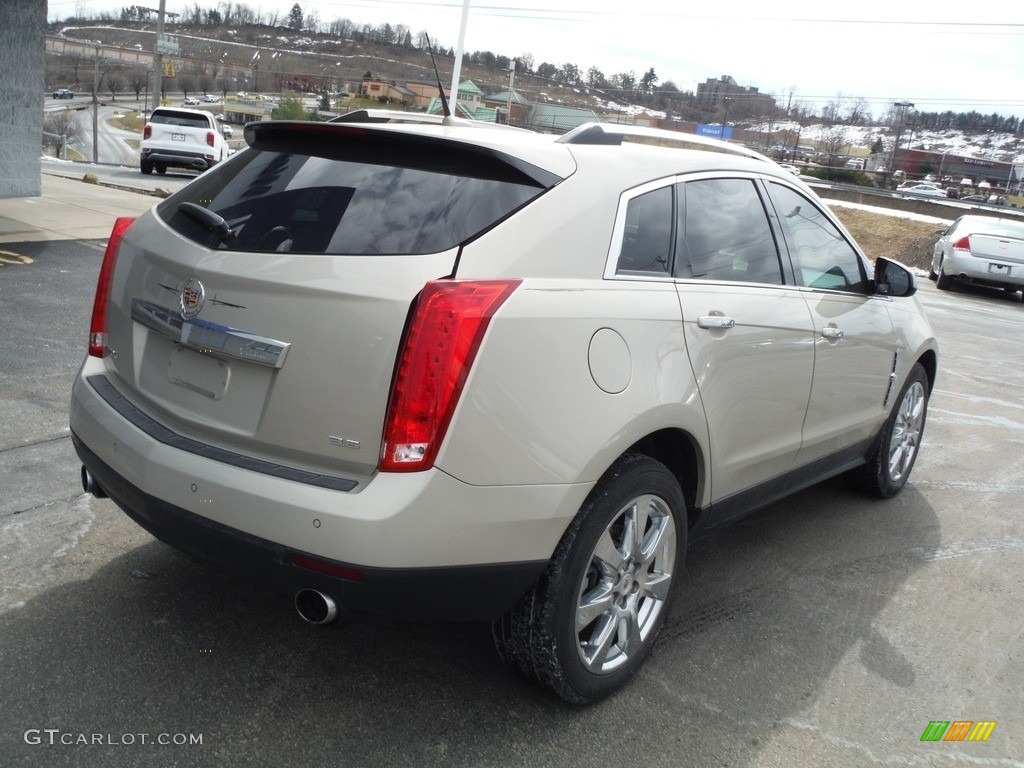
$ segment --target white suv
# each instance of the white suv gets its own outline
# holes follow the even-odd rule
[[[207,170],[228,157],[230,151],[215,118],[211,113],[201,110],[172,107],[156,107],[144,127],[140,156],[140,169],[143,174],[150,174],[155,170],[162,174],[169,168],[183,168],[200,171]]]
[[[840,224],[799,179],[760,155],[711,140],[657,131],[591,124],[559,138],[445,120],[441,125],[254,123],[244,128],[248,148],[135,220],[118,220],[103,261],[85,361],[72,389],[71,425],[87,491],[108,496],[156,537],[191,554],[288,588],[305,619],[326,623],[342,610],[423,618],[491,620],[500,656],[571,702],[593,702],[631,678],[653,645],[679,584],[688,539],[840,472],[876,496],[892,496],[905,485],[918,452],[937,364],[937,347],[906,268],[884,259],[871,266]]]

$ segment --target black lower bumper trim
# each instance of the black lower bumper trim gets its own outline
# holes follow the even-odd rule
[[[336,562],[341,569],[353,569],[362,573],[362,581],[352,581],[294,565],[294,556],[323,558],[286,547],[218,523],[157,499],[135,487],[99,458],[73,433],[73,442],[80,459],[112,501],[149,533],[167,544],[200,559],[294,593],[303,588],[314,588],[332,597],[342,610],[418,620],[456,620],[487,621],[499,618],[521,597],[546,567],[546,561],[433,568],[379,568]]]

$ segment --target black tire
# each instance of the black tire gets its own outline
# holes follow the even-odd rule
[[[508,614],[492,625],[496,648],[504,661],[573,704],[598,702],[623,686],[641,666],[653,646],[671,606],[683,564],[687,538],[686,504],[678,482],[664,465],[642,454],[627,454],[618,460],[597,484],[558,545],[546,572]],[[643,526],[639,540],[627,535],[637,529],[637,521]]]
[[[939,268],[936,278],[936,285],[939,290],[949,290],[952,286],[953,279],[944,272],[944,259],[940,261]]]
[[[929,382],[923,366],[917,362],[911,370],[882,429],[875,450],[867,464],[852,471],[850,477],[858,488],[871,495],[882,498],[889,498],[900,492],[906,483],[912,470],[918,454],[926,420],[929,391]]]
[[[153,165],[151,162],[143,160],[140,164],[140,169],[142,174],[147,175],[151,175],[153,171]]]

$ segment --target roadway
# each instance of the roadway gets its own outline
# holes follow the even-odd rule
[[[125,766],[336,766],[452,768],[475,766],[594,766],[781,768],[974,765],[1007,768],[1024,767],[1024,522],[1019,505],[1024,486],[1024,379],[1019,375],[1024,338],[1021,299],[975,288],[941,293],[926,279],[919,290],[941,344],[940,369],[920,458],[905,492],[888,502],[864,498],[837,481],[811,488],[698,542],[689,553],[682,592],[654,653],[633,683],[605,703],[586,708],[567,707],[497,662],[486,624],[397,623],[373,618],[314,629],[298,619],[287,596],[201,564],[151,538],[109,502],[83,495],[67,425],[69,386],[82,357],[102,241],[5,243],[5,252],[18,255],[1,268],[0,415],[0,765],[118,768]],[[985,720],[998,723],[986,742],[921,742],[921,736],[932,721]]]

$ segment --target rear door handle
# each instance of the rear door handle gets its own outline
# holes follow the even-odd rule
[[[723,316],[701,316],[698,320],[698,327],[705,329],[729,329],[735,327],[736,324],[734,319]]]

